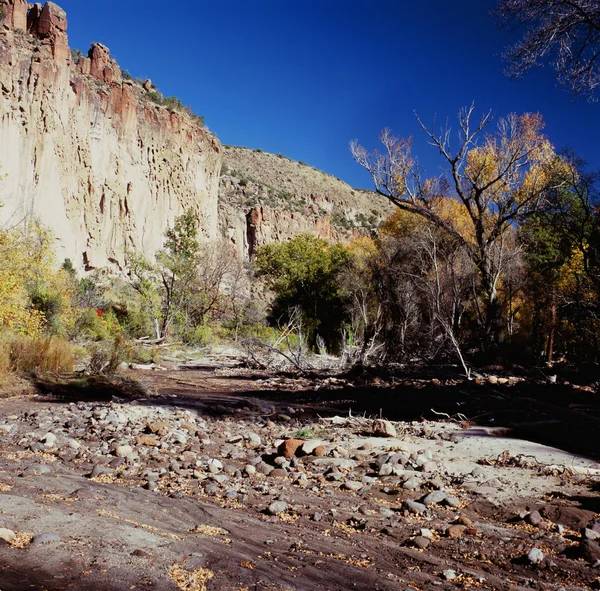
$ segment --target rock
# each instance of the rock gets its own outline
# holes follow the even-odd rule
[[[280,444],[277,451],[287,459],[290,459],[295,456],[297,452],[304,444],[304,440],[298,439],[286,439]]]
[[[538,548],[534,547],[529,552],[527,555],[527,559],[533,564],[541,564],[544,560],[545,556],[543,552]]]
[[[261,437],[257,434],[253,432],[250,432],[245,435],[246,440],[253,446],[260,446],[262,443]]]
[[[535,510],[531,512],[525,517],[525,521],[531,525],[536,526],[538,526],[542,521],[542,517],[540,513],[536,510]]]
[[[402,488],[406,490],[415,490],[419,488],[420,488],[422,482],[421,481],[418,477],[410,477],[402,484]]]
[[[435,504],[442,504],[446,499],[446,491],[437,490],[439,491],[434,491],[426,495],[421,501],[424,505],[428,507]]]
[[[311,455],[317,447],[323,445],[323,442],[319,440],[314,439],[312,440],[305,440],[302,446],[301,450],[303,454],[307,455]]]
[[[258,463],[257,463],[255,467],[257,472],[264,475],[268,475],[273,471],[273,467],[266,463],[262,461]]]
[[[431,543],[431,539],[428,538],[421,535],[414,538],[413,542],[414,546],[415,546],[420,549],[426,549]]]
[[[5,528],[0,528],[0,539],[5,541],[9,543],[13,541],[16,537],[16,533],[13,531],[9,529]]]
[[[250,464],[249,464],[244,467],[244,471],[248,476],[252,476],[256,474],[256,467]]]
[[[428,510],[424,504],[411,500],[404,500],[403,507],[407,510],[412,513],[419,514],[423,514]]]
[[[478,466],[474,468],[471,472],[471,476],[472,476],[476,478],[480,477],[484,477],[487,475],[486,474],[485,470]]]
[[[386,420],[381,419],[377,419],[373,421],[371,429],[373,435],[377,436],[390,437],[397,438],[397,433],[395,428],[391,422]]]
[[[133,452],[133,448],[129,445],[117,445],[114,450],[115,455],[118,457],[126,457],[132,454]]]
[[[420,466],[421,471],[426,473],[430,473],[435,472],[438,468],[437,462],[433,461],[427,461]]]
[[[209,471],[213,474],[215,474],[219,472],[223,469],[223,465],[221,461],[213,458],[209,460],[207,466]]]
[[[112,473],[112,469],[100,464],[95,464],[90,475],[91,478],[95,478],[102,475],[106,474],[110,474]]]
[[[288,474],[286,470],[282,468],[277,468],[272,470],[271,470],[269,474],[269,477],[282,478],[286,478]]]
[[[150,79],[148,79],[143,83],[143,87],[146,92],[150,92],[151,91],[153,87],[152,82]]]
[[[583,528],[582,532],[582,537],[585,539],[592,540],[596,540],[600,539],[600,532],[594,530],[589,528]]]
[[[277,515],[287,510],[288,506],[287,502],[281,501],[275,501],[269,505],[266,511],[270,515]]]
[[[314,456],[318,457],[322,457],[323,456],[327,453],[327,449],[325,445],[320,445],[316,447],[315,447],[313,451]]]
[[[392,474],[393,470],[393,466],[389,463],[385,463],[379,468],[378,475],[381,476],[387,476]]]
[[[33,465],[29,466],[22,472],[21,476],[25,477],[38,475],[47,474],[51,472],[51,468],[43,463],[39,465]]]
[[[449,581],[453,580],[457,578],[457,572],[452,569],[447,569],[442,572],[442,574],[445,580]]]
[[[42,533],[35,536],[32,540],[32,544],[45,544],[49,543],[60,542],[61,538],[58,534],[49,532],[51,533]]]
[[[159,445],[159,443],[157,439],[149,435],[141,435],[137,437],[136,438],[136,444],[138,445],[151,447],[155,447]]]
[[[158,422],[150,422],[146,424],[146,428],[150,433],[158,435],[160,437],[166,436],[169,432],[171,428],[170,423],[166,421],[162,421]]]
[[[451,525],[446,531],[446,536],[454,539],[461,538],[464,534],[467,528],[465,525]]]
[[[600,560],[600,546],[597,542],[588,539],[584,539],[580,544],[580,551],[583,558],[588,562],[594,564]]]
[[[54,435],[54,434],[50,432],[46,434],[41,438],[40,437],[40,442],[43,442],[45,447],[51,448],[56,447],[57,439],[56,435]]]
[[[347,490],[354,491],[358,491],[364,486],[361,482],[349,480],[346,480],[343,485],[343,488]]]

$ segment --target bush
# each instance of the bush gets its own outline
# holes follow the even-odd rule
[[[213,330],[210,326],[202,325],[198,325],[194,330],[191,340],[191,343],[197,346],[202,347],[208,347],[215,344],[215,336]]]
[[[72,345],[63,338],[55,337],[31,337],[19,335],[12,333],[2,333],[0,337],[0,374],[15,372],[61,373],[74,371],[75,355]]]

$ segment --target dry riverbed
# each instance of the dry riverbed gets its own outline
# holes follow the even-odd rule
[[[431,412],[440,420],[376,420],[367,411],[394,393],[395,407],[426,408],[431,400],[413,384],[401,382],[387,389],[379,378],[359,391],[342,378],[325,378],[318,383],[258,374],[245,370],[208,364],[182,370],[127,372],[144,385],[132,395],[116,397],[103,389],[42,387],[39,393],[0,400],[0,591],[33,589],[62,590],[315,590],[536,589],[600,589],[599,465],[595,460],[514,436],[493,418],[494,428],[469,423],[469,404],[460,402],[461,413],[452,414],[441,404]],[[598,432],[595,416],[566,408],[560,413]],[[510,396],[508,380],[503,392],[483,384],[489,398]]]

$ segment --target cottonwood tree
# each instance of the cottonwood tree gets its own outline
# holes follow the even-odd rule
[[[483,301],[482,320],[484,348],[493,348],[502,340],[501,306],[498,300],[498,285],[506,264],[505,234],[510,227],[538,210],[543,203],[552,178],[551,168],[558,165],[553,148],[542,132],[543,122],[540,114],[509,115],[498,121],[495,133],[483,134],[492,117],[490,112],[473,125],[472,118],[474,109],[474,105],[459,112],[458,144],[452,149],[450,128],[446,127],[439,134],[429,129],[417,118],[432,145],[437,148],[448,166],[447,174],[437,178],[423,179],[411,150],[411,140],[394,137],[388,128],[379,136],[385,151],[369,152],[355,140],[350,145],[354,159],[372,175],[376,191],[402,209],[422,217],[444,231],[464,249],[479,275],[478,294]],[[438,211],[440,197],[459,199],[466,210],[468,223],[459,225]]]
[[[541,65],[548,60],[555,69],[559,82],[576,94],[586,96],[591,100],[596,100],[595,90],[600,83],[600,2],[596,0],[498,0],[497,14],[505,28],[525,27],[525,31],[521,39],[506,51],[504,55],[508,62],[507,73],[518,78],[528,72],[533,66]]]

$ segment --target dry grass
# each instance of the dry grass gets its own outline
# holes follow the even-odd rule
[[[176,563],[169,569],[168,573],[170,577],[181,591],[206,591],[206,582],[214,577],[214,573],[210,569],[201,568],[190,571],[185,570],[181,565]]]
[[[63,373],[72,371],[75,363],[75,357],[73,348],[67,340],[59,337],[31,337],[5,332],[0,334],[0,379],[6,378],[12,374],[21,372],[56,373]]]

